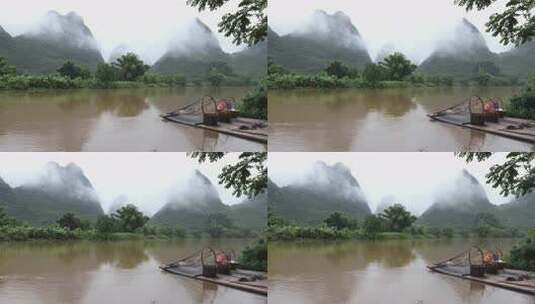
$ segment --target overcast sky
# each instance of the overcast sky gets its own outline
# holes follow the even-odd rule
[[[121,195],[125,195],[145,212],[152,214],[162,207],[170,193],[175,190],[190,177],[194,170],[198,169],[209,178],[216,187],[223,202],[230,205],[244,199],[237,199],[232,196],[232,192],[217,184],[217,176],[224,165],[237,159],[237,154],[229,154],[220,162],[213,164],[209,163],[199,165],[197,161],[187,157],[185,153],[0,153],[0,176],[13,187],[21,185],[35,177],[42,172],[47,162],[54,161],[64,166],[72,162],[80,166],[93,185],[103,205],[103,209],[107,212],[114,199]]]
[[[384,45],[391,43],[413,60],[419,62],[431,53],[438,38],[450,35],[452,30],[465,17],[481,30],[492,52],[500,52],[509,48],[499,44],[499,40],[485,31],[485,24],[490,16],[499,8],[504,6],[505,0],[498,0],[495,6],[483,11],[473,11],[468,13],[462,8],[455,5],[453,0],[406,0],[400,1],[380,0],[269,0],[269,22],[271,27],[282,35],[299,28],[310,17],[314,10],[321,9],[331,14],[337,11],[341,11],[350,16],[353,23],[358,29],[367,45],[373,59]]]
[[[224,50],[231,52],[240,49],[232,44],[232,38],[228,38],[217,32],[217,26],[222,16],[236,6],[237,0],[232,0],[223,9],[213,12],[207,11],[200,13],[194,8],[185,5],[186,0],[163,0],[141,1],[122,0],[104,1],[70,0],[3,0],[0,12],[0,26],[13,35],[18,35],[35,26],[48,11],[55,10],[62,14],[74,11],[84,18],[86,24],[92,31],[102,50],[104,58],[107,60],[112,50],[124,43],[145,58],[155,61],[163,54],[172,38],[197,17],[207,24],[217,36]]]
[[[382,198],[393,195],[412,212],[419,214],[426,210],[433,202],[434,196],[457,177],[464,168],[480,181],[485,190],[490,201],[495,204],[500,204],[510,201],[513,197],[505,198],[499,195],[499,191],[486,184],[485,175],[492,164],[505,160],[505,154],[496,154],[488,161],[480,163],[476,162],[469,164],[458,158],[452,153],[429,153],[269,153],[269,177],[280,186],[284,186],[299,180],[306,175],[314,163],[319,160],[323,161],[330,165],[340,162],[349,167],[353,175],[359,183],[368,200],[371,209],[375,211],[378,204]]]

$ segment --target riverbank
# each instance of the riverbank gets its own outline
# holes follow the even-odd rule
[[[305,226],[287,225],[281,226],[275,225],[268,228],[267,233],[268,239],[272,241],[309,240],[410,240],[433,239],[462,239],[466,240],[471,239],[504,238],[516,239],[525,237],[526,233],[514,229],[499,231],[485,235],[479,235],[475,232],[471,232],[465,231],[461,232],[448,228],[422,227],[411,227],[402,232],[384,231],[371,231],[365,228],[361,229],[336,229],[331,227],[323,226],[309,227]]]
[[[431,76],[427,77],[418,75],[414,75],[409,77],[405,80],[398,81],[394,80],[378,80],[370,81],[360,77],[358,78],[343,77],[341,78],[323,73],[317,74],[301,74],[290,73],[286,74],[272,74],[268,76],[267,81],[269,89],[276,89],[287,90],[303,88],[314,88],[337,89],[349,88],[366,89],[410,88],[437,88],[460,87],[489,87],[512,86],[522,85],[522,82],[496,78],[494,80],[483,83],[472,80],[455,80],[449,77]]]
[[[42,90],[94,89],[107,89],[150,88],[183,87],[218,87],[225,86],[230,87],[253,86],[260,82],[251,80],[245,81],[225,81],[215,86],[211,84],[200,81],[187,82],[183,76],[164,76],[146,75],[138,81],[120,81],[102,82],[95,79],[70,78],[58,75],[7,75],[5,76],[0,76],[0,91],[6,91],[10,90],[17,91]]]

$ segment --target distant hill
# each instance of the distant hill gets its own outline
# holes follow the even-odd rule
[[[423,224],[434,226],[457,228],[467,228],[473,225],[477,214],[492,211],[494,206],[489,201],[484,189],[474,176],[464,169],[451,184],[447,185],[447,189],[438,194],[435,203],[423,213],[417,222]]]
[[[426,211],[420,217],[417,222],[420,224],[442,227],[450,227],[460,229],[467,229],[472,227],[475,222],[476,216],[481,213],[489,213],[494,215],[507,227],[514,227],[522,229],[529,229],[535,227],[535,194],[532,193],[518,199],[515,199],[508,203],[496,206],[490,203],[483,188],[471,174],[464,170],[450,186],[451,191],[445,192],[439,195],[440,198]]]
[[[209,215],[217,213],[227,213],[227,206],[223,204],[216,189],[207,177],[197,170],[188,182],[187,189],[191,189],[191,191],[184,192],[172,198],[150,219],[153,224],[173,227],[179,225],[188,230],[202,230],[206,228]]]
[[[290,70],[298,72],[311,73],[317,72],[324,69],[333,61],[340,61],[347,65],[361,69],[367,64],[372,62],[370,56],[359,32],[353,24],[348,16],[341,12],[330,15],[323,11],[319,10],[314,13],[312,21],[306,29],[281,36],[270,28],[268,30],[268,56],[274,63],[279,64]]]
[[[507,226],[511,226],[523,229],[530,229],[535,228],[535,193],[531,193],[522,197],[515,199],[508,203],[495,207],[494,213],[501,222]]]
[[[264,78],[267,74],[267,41],[263,41],[251,47],[245,49],[239,52],[234,53],[230,55],[230,65],[235,73],[239,75],[247,76],[256,79]]]
[[[189,79],[204,78],[212,65],[216,63],[224,63],[233,69],[234,74],[242,76],[248,76],[257,79],[266,75],[266,44],[262,43],[233,54],[224,53],[217,38],[208,26],[199,19],[197,19],[190,27],[188,31],[187,39],[180,39],[173,42],[166,53],[154,64],[153,69],[156,72],[168,75],[181,74]]]
[[[503,53],[497,55],[495,59],[496,64],[499,66],[503,74],[515,76],[524,79],[535,75],[535,41],[531,41],[519,47]]]
[[[251,199],[247,199],[241,203],[230,206],[228,210],[228,215],[238,227],[249,229],[257,231],[261,231],[265,229],[267,225],[267,194],[260,194],[255,198]]]
[[[334,212],[341,212],[354,219],[362,219],[371,214],[368,204],[357,181],[346,166],[340,163],[330,166],[320,161],[315,164],[312,173],[305,178],[303,182],[293,184],[283,187],[279,187],[271,181],[269,185],[268,193],[269,197],[269,204],[271,212],[293,223],[309,225],[317,225],[322,223],[324,219]]]
[[[104,62],[97,43],[90,30],[85,24],[82,18],[73,12],[66,15],[61,15],[54,11],[50,11],[47,15],[38,30],[28,32],[19,36],[12,37],[0,27],[0,56],[6,57],[10,63],[16,66],[19,72],[32,73],[38,74],[55,72],[65,61],[70,60],[77,63],[85,65],[90,68],[95,69],[98,64]]]
[[[419,70],[427,75],[444,76],[448,76],[456,78],[468,78],[473,77],[477,70],[477,63],[487,61],[492,61],[495,55],[489,49],[483,36],[479,30],[471,23],[467,19],[463,19],[461,23],[457,25],[453,37],[444,40],[439,43],[435,51],[419,66]]]
[[[79,167],[74,164],[70,164],[64,167],[53,162],[46,165],[45,174],[32,183],[25,184],[16,188],[12,188],[0,179],[0,206],[4,207],[9,215],[14,217],[18,220],[36,225],[43,225],[55,223],[64,213],[72,213],[83,219],[94,220],[104,213],[92,185]]]

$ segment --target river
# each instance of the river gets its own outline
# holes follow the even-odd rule
[[[320,90],[310,89],[281,91],[272,89],[269,93],[269,105],[268,110],[271,130],[269,142],[270,151],[420,151],[532,151],[532,145],[464,128],[431,121],[426,115],[460,103],[474,95],[506,99],[521,89],[514,87],[501,87],[497,88],[429,88],[385,89],[381,90],[361,89]]]
[[[230,152],[253,151],[265,151],[267,146],[260,144],[206,130],[183,126],[163,121],[158,115],[169,112],[193,102],[206,94],[223,97],[233,97],[240,100],[252,88],[240,87],[232,87],[215,89],[186,87],[179,88],[122,89],[114,90],[52,90],[23,92],[11,91],[0,92],[0,151],[73,151],[117,152],[180,151],[226,151]]]
[[[400,241],[363,241],[319,242],[315,241],[270,243],[269,248],[270,304],[360,303],[441,304],[535,304],[535,297],[525,295],[502,289],[426,271],[426,266],[446,259],[466,250],[475,241],[459,240],[402,240]],[[506,252],[516,242],[512,240],[487,240],[484,245],[491,247],[497,246]]]
[[[0,243],[0,302],[5,303],[45,304],[66,303],[138,303],[148,304],[167,303],[246,304],[267,303],[265,297],[173,275],[160,271],[157,266],[173,261],[182,256],[186,256],[207,245],[217,248],[240,250],[251,241],[241,240],[199,241],[195,239],[182,241],[134,241],[100,242],[81,241],[56,243],[42,242]]]

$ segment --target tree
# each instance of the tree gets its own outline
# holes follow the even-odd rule
[[[328,75],[333,76],[337,78],[341,78],[349,76],[351,73],[351,69],[342,63],[338,61],[333,61],[325,70],[325,71]]]
[[[76,64],[71,61],[66,61],[61,68],[60,68],[56,71],[61,75],[65,77],[67,77],[71,79],[81,78],[83,79],[87,79],[91,77],[91,72],[85,67]]]
[[[15,219],[14,218],[9,216],[1,206],[0,209],[0,227],[5,226],[12,226],[17,224]]]
[[[225,165],[218,177],[219,183],[224,185],[227,189],[232,188],[234,196],[239,197],[246,195],[250,198],[254,197],[264,192],[267,187],[267,153],[259,152],[243,152],[238,157],[238,161],[234,164]],[[188,154],[193,158],[197,158],[200,164],[208,161],[212,163],[219,161],[225,157],[226,153],[220,152],[195,152]]]
[[[238,259],[241,265],[248,269],[259,271],[267,271],[268,253],[268,243],[263,239],[259,239],[255,244],[251,246],[247,246],[241,253]]]
[[[407,208],[400,204],[396,204],[384,210],[379,216],[385,223],[390,231],[400,232],[409,227],[418,219],[405,209]]]
[[[216,223],[212,223],[207,226],[206,231],[211,238],[220,238],[224,233],[225,227]]]
[[[486,73],[482,73],[474,78],[476,82],[478,85],[479,86],[485,87],[488,86],[491,79],[491,77],[490,75]]]
[[[268,62],[268,75],[286,75],[291,73],[281,65],[274,63],[269,57]]]
[[[506,0],[505,8],[501,11],[492,15],[486,25],[488,31],[494,36],[499,36],[501,43],[506,45],[512,43],[518,46],[531,40],[535,33],[535,17],[533,13],[535,6],[535,0]],[[475,9],[482,10],[496,4],[497,0],[454,0],[458,6],[465,7],[469,11]]]
[[[485,225],[496,228],[503,228],[503,226],[500,222],[498,218],[494,215],[490,213],[481,213],[477,214],[473,225],[478,226]]]
[[[412,74],[417,68],[417,66],[407,59],[402,53],[397,52],[392,54],[385,58],[378,64],[385,68],[388,75],[388,79],[397,81],[401,81]]]
[[[525,241],[521,245],[516,246],[510,251],[509,258],[509,262],[514,269],[517,269],[529,271],[535,271],[535,230],[532,230],[529,234]]]
[[[207,221],[208,225],[218,225],[222,227],[229,228],[233,227],[233,225],[232,221],[226,214],[220,213],[209,214]]]
[[[371,215],[367,217],[366,218],[363,224],[363,230],[366,236],[373,239],[375,238],[377,234],[383,231],[383,220],[379,217],[375,215]]]
[[[209,71],[207,75],[207,79],[208,81],[212,86],[219,87],[225,79],[225,76],[222,74],[214,70],[210,71]]]
[[[487,184],[491,184],[493,188],[500,188],[500,194],[506,196],[512,194],[518,197],[524,196],[532,191],[535,186],[535,169],[533,166],[533,162],[535,158],[535,153],[531,152],[527,153],[517,152],[511,152],[506,155],[506,161],[502,164],[496,164],[492,166],[487,174],[486,173]],[[463,152],[457,154],[458,157],[463,158],[469,163],[475,160],[479,162],[487,160],[494,154],[490,152]]]
[[[367,64],[363,71],[362,76],[364,80],[368,83],[372,85],[376,85],[379,82],[384,79],[385,70],[382,66],[375,64],[371,63],[373,64]]]
[[[110,216],[104,215],[105,216],[100,216],[97,220],[95,224],[95,229],[100,233],[106,234],[116,232],[118,227],[117,220]]]
[[[244,117],[248,117],[258,119],[268,120],[267,107],[268,101],[267,92],[267,88],[263,85],[258,85],[254,91],[250,92],[243,98],[242,102],[239,106],[240,114]]]
[[[120,77],[120,69],[115,66],[108,64],[99,64],[96,71],[95,76],[98,81],[105,84],[108,84],[115,81],[118,81]]]
[[[0,76],[9,75],[14,75],[16,74],[16,70],[15,66],[10,65],[8,62],[4,57],[0,57]]]
[[[118,221],[122,231],[129,232],[133,232],[137,229],[142,227],[149,221],[149,217],[145,216],[142,212],[138,211],[137,207],[131,204],[129,204],[117,210],[111,217]]]
[[[351,225],[351,219],[350,219],[346,216],[338,212],[335,212],[323,221],[329,227],[339,230],[346,228],[349,228]]]
[[[211,62],[209,65],[208,69],[208,73],[212,72],[213,71],[221,74],[230,76],[234,75],[234,71],[233,70],[229,65],[228,63],[220,61],[215,61],[217,62]]]
[[[62,227],[66,228],[70,230],[74,230],[82,227],[82,221],[72,213],[65,213],[57,222],[57,224]]]
[[[122,78],[127,81],[134,81],[143,76],[150,68],[150,66],[146,65],[143,61],[139,59],[137,55],[133,53],[127,53],[116,60],[118,61],[112,64],[120,69]]]
[[[268,1],[266,0],[241,0],[239,4],[236,12],[226,14],[222,17],[222,21],[218,24],[220,33],[221,31],[227,37],[232,36],[234,44],[239,45],[245,43],[250,46],[265,40],[267,36],[268,22],[267,16],[265,13]],[[219,9],[231,0],[187,0],[187,4],[198,8],[200,12],[208,9],[212,11]]]
[[[287,226],[288,224],[288,222],[283,218],[279,216],[274,214],[270,211],[268,213],[268,227],[281,226]]]
[[[499,76],[501,72],[499,67],[493,62],[489,61],[480,61],[482,62],[477,62],[474,66],[473,71],[473,75],[478,76],[484,74],[486,75]]]

